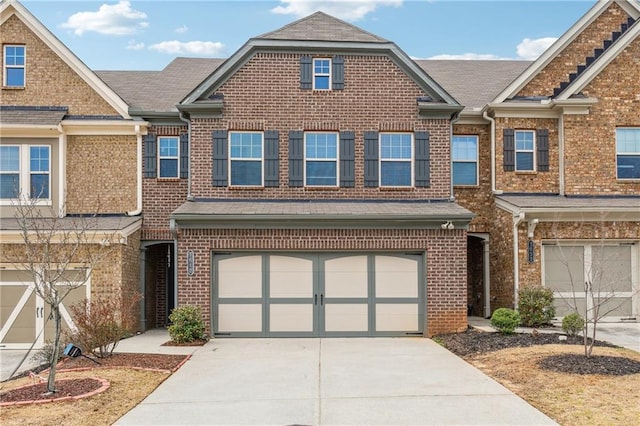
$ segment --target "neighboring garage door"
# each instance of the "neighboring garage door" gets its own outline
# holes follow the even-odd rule
[[[37,349],[42,348],[47,340],[52,340],[55,332],[55,325],[48,305],[36,294],[34,285],[29,274],[23,271],[11,270],[1,270],[0,275],[0,349],[27,349],[32,346]],[[88,297],[88,286],[85,284],[72,290],[65,299],[61,307],[63,329],[76,328],[68,311],[69,306]],[[78,278],[78,274],[86,274],[84,270],[67,271],[63,276],[59,286],[64,287],[78,281],[82,282],[83,278]]]
[[[422,254],[316,254],[245,253],[241,254],[214,254],[212,260],[212,315],[214,334],[218,336],[293,337],[384,336],[422,335],[424,326],[425,288],[424,260]]]
[[[637,246],[629,244],[612,245],[590,244],[586,243],[570,245],[544,245],[543,255],[544,261],[544,285],[554,290],[554,302],[556,306],[556,316],[562,317],[576,310],[584,317],[587,308],[590,316],[594,307],[598,307],[600,316],[605,315],[606,319],[617,320],[634,316],[638,314],[637,297],[633,290],[634,274],[634,258],[637,254]],[[592,282],[594,301],[585,296],[585,282]]]

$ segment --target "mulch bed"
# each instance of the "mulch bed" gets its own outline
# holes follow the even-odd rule
[[[190,342],[176,342],[172,340],[166,342],[161,345],[162,346],[174,346],[181,347],[198,346],[202,346],[204,345],[209,341],[205,339],[196,339]]]
[[[8,391],[0,394],[0,403],[19,402],[30,401],[28,402],[48,401],[52,400],[78,396],[91,393],[99,389],[104,385],[102,381],[92,378],[83,378],[81,379],[69,379],[56,381],[55,386],[56,392],[52,394],[48,393],[47,387],[47,383],[40,383],[26,386]]]
[[[58,369],[62,370],[66,369],[91,368],[113,368],[122,367],[172,371],[178,367],[189,355],[148,354],[144,353],[114,353],[111,357],[105,358],[93,358],[101,364],[99,365],[84,357],[70,358],[66,358],[58,365]]]
[[[469,329],[462,333],[437,336],[435,340],[442,342],[443,346],[460,357],[465,357],[509,348],[524,347],[530,347],[536,345],[558,344],[565,345],[584,345],[583,338],[579,336],[566,336],[566,340],[560,340],[560,334],[552,333],[539,333],[535,335],[527,333],[518,333],[510,335],[505,335],[500,333],[486,332],[473,329]],[[640,373],[640,362],[625,357],[603,356],[592,356],[588,358],[583,355],[571,354],[563,354],[547,357],[538,364],[543,368],[564,373],[587,375],[594,374],[615,375],[619,376]],[[608,347],[618,347],[607,342],[595,340],[595,346]]]

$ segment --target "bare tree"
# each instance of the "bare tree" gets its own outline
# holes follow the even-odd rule
[[[5,254],[14,265],[28,274],[36,293],[50,309],[55,328],[53,347],[51,355],[47,387],[49,393],[55,393],[56,364],[60,356],[60,346],[62,331],[62,303],[73,290],[85,285],[89,280],[95,267],[102,262],[112,251],[111,242],[115,242],[115,234],[97,233],[97,217],[93,215],[70,217],[63,217],[52,208],[38,205],[37,200],[19,200],[14,204],[17,227],[21,235],[23,244]],[[75,273],[78,266],[82,269],[82,273]],[[73,273],[73,280],[68,278]]]
[[[629,314],[625,310],[631,299],[638,290],[633,288],[631,265],[632,244],[604,239],[606,222],[584,223],[581,230],[584,235],[591,235],[598,238],[589,240],[556,240],[556,246],[547,246],[545,251],[547,270],[545,274],[548,286],[550,280],[555,292],[555,297],[560,300],[565,309],[580,314],[584,320],[583,334],[584,344],[584,353],[587,358],[591,357],[596,338],[598,324],[605,318],[614,313],[621,315]]]

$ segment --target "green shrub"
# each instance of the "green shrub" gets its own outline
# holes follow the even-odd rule
[[[583,330],[585,322],[581,315],[577,313],[572,313],[565,316],[562,321],[562,327],[565,332],[570,335],[573,336],[577,335],[577,333]]]
[[[195,340],[200,340],[205,338],[205,326],[200,309],[198,307],[185,305],[174,309],[170,315],[169,318],[172,324],[168,329],[171,340],[177,343],[185,343],[192,342]]]
[[[490,321],[492,326],[499,331],[504,334],[513,334],[516,328],[520,323],[521,319],[519,314],[517,311],[507,308],[498,308],[493,314]]]
[[[553,290],[547,288],[536,286],[526,287],[520,289],[518,295],[518,310],[521,317],[521,325],[528,327],[537,327],[549,324],[555,315],[555,308],[553,304]]]

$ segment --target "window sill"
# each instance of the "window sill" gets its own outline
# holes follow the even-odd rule
[[[159,177],[158,176],[157,181],[162,182],[178,182],[182,180],[179,178],[171,178]]]
[[[515,171],[515,174],[518,175],[534,175],[538,174],[538,171],[534,171],[536,170],[532,171]]]
[[[454,184],[454,188],[467,189],[475,189],[479,188],[479,185],[477,184],[462,184],[460,185]]]
[[[25,90],[26,87],[24,86],[2,86],[2,90]]]
[[[257,190],[262,191],[266,188],[263,186],[239,186],[235,185],[237,186],[228,186],[228,190],[239,191],[255,191]]]
[[[632,179],[616,179],[616,183],[625,184],[636,184],[640,183],[640,178],[634,178]]]
[[[407,192],[412,191],[416,188],[412,186],[381,186],[380,185],[379,190],[384,191],[405,191]]]
[[[20,203],[15,200],[6,199],[2,199],[0,202],[0,206],[18,207],[20,204],[25,205],[32,205],[35,207],[40,207],[44,206],[45,207],[53,205],[52,200],[28,200],[23,203]]]
[[[341,189],[340,187],[336,186],[304,186],[305,190],[316,191],[336,191]]]

